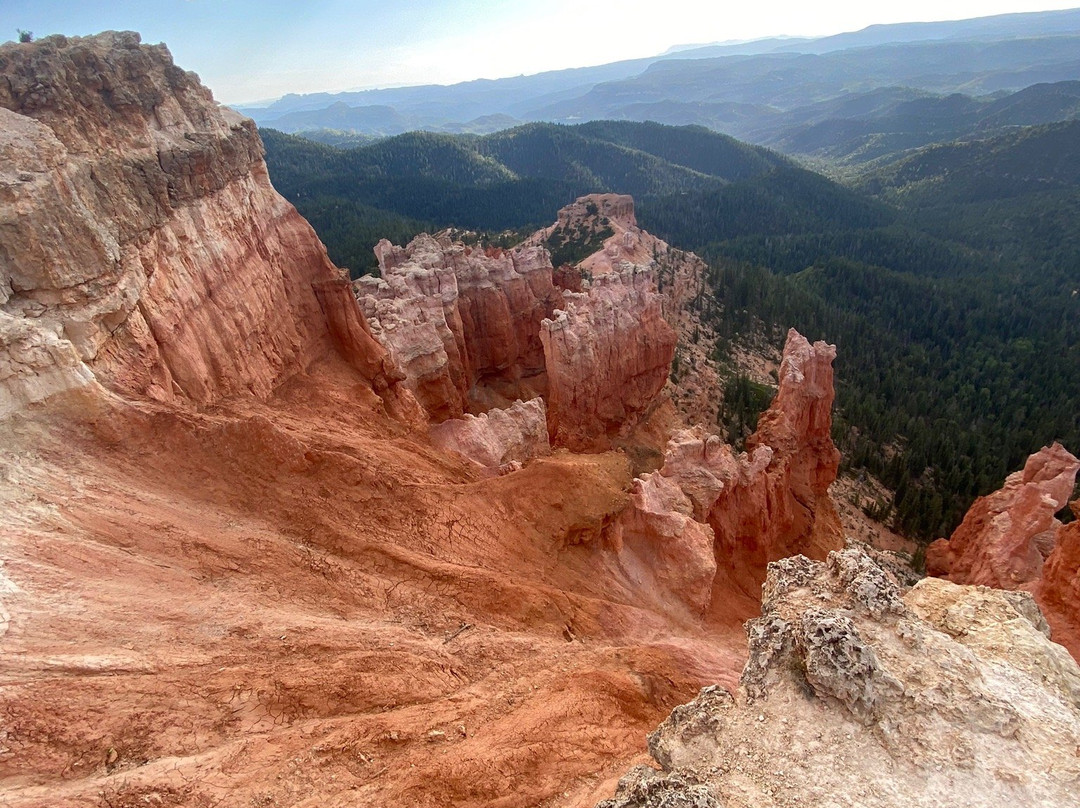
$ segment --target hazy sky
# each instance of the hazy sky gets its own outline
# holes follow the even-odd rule
[[[219,100],[229,103],[249,102],[293,92],[328,91],[425,83],[450,83],[475,78],[494,78],[655,55],[674,45],[782,35],[820,35],[860,29],[874,23],[958,19],[1012,12],[1080,7],[1078,0],[913,0],[888,3],[830,0],[715,0],[697,3],[691,0],[498,2],[494,0],[386,0],[382,2],[333,0],[0,0],[0,41],[16,37],[16,29],[32,30],[36,36],[58,33],[77,36],[112,28],[138,30],[146,42],[167,42],[178,65],[197,72]]]

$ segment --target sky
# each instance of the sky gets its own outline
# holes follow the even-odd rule
[[[16,38],[18,29],[30,30],[37,38],[51,34],[86,35],[109,29],[137,30],[148,43],[166,42],[179,66],[197,72],[219,101],[235,105],[275,98],[288,93],[329,92],[430,83],[445,84],[477,78],[498,78],[656,55],[680,44],[752,39],[778,35],[815,36],[857,30],[876,23],[951,20],[1014,12],[1065,9],[1080,6],[1080,0],[911,0],[887,3],[845,0],[712,0],[706,3],[695,0],[546,0],[542,2],[499,2],[495,0],[232,0],[0,0],[0,41]]]

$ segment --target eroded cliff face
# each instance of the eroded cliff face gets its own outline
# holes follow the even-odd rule
[[[165,46],[143,46],[131,32],[83,38],[51,37],[28,46],[8,44],[0,52],[0,155],[0,415],[59,391],[98,381],[121,393],[204,405],[243,392],[261,396],[329,351],[339,351],[384,392],[395,383],[381,348],[372,339],[341,277],[308,224],[270,187],[254,123],[216,105],[195,75],[175,67]]]
[[[654,258],[662,243],[633,226],[633,201],[628,197],[605,195],[583,198],[559,213],[559,224],[573,223],[591,207],[620,216],[618,238],[626,241],[624,248],[606,247],[580,264],[587,280],[571,284],[552,268],[542,231],[512,250],[484,249],[422,234],[404,248],[383,241],[376,247],[382,278],[360,278],[353,287],[376,338],[387,348],[395,366],[434,422],[508,406],[517,399],[546,398],[551,444],[577,451],[601,451],[629,432],[655,403],[668,377],[677,335],[665,319],[665,307],[674,305],[658,292],[659,265]]]
[[[677,337],[662,315],[661,297],[656,290],[655,277],[650,268],[632,265],[595,277],[586,293],[565,293],[559,312],[542,323],[541,335],[547,368],[549,429],[553,443],[577,451],[596,451],[610,447],[611,441],[632,428],[654,402],[667,380]]]
[[[671,374],[667,392],[686,423],[716,423],[720,398],[716,393],[720,385],[718,368],[712,357],[717,339],[706,319],[703,323],[702,313],[713,302],[707,286],[705,263],[696,254],[675,248],[638,226],[633,197],[619,194],[593,194],[579,199],[559,211],[556,222],[531,236],[525,243],[533,245],[580,241],[596,234],[610,232],[595,251],[569,270],[589,278],[620,273],[633,266],[650,274],[660,295],[660,306],[663,317],[675,332],[679,359],[677,371]]]
[[[798,552],[818,559],[842,544],[842,530],[828,491],[837,474],[840,456],[831,438],[832,407],[835,395],[832,363],[836,355],[836,347],[820,341],[812,344],[793,329],[789,330],[780,365],[778,393],[768,409],[760,416],[755,433],[746,441],[750,458],[756,458],[764,449],[772,453],[764,474],[752,478],[744,488],[731,490],[731,502],[722,494],[709,518],[721,542],[729,548],[734,558],[745,558],[757,581],[763,580],[765,563]]]
[[[521,247],[510,250],[476,248],[422,234],[405,247],[396,247],[384,239],[376,248],[381,278],[362,278],[354,284],[356,295],[373,330],[432,419],[439,421],[537,395],[544,391],[544,358],[539,336],[540,322],[554,310],[560,291],[553,285],[551,263],[542,247]]]
[[[704,614],[717,599],[717,607],[731,589],[756,596],[768,562],[799,553],[819,559],[843,545],[843,532],[828,490],[836,475],[840,456],[830,437],[833,395],[832,364],[836,348],[821,342],[812,344],[792,329],[785,344],[778,395],[761,418],[746,452],[736,456],[730,447],[700,428],[679,432],[669,441],[660,470],[636,480],[630,505],[613,532],[617,547],[631,566],[643,565],[652,584],[678,595],[693,613]]]
[[[1064,650],[1049,640],[1047,627],[1029,594],[955,585],[938,579],[924,579],[904,595],[891,576],[858,550],[831,553],[824,564],[798,555],[769,565],[760,617],[747,624],[750,653],[738,691],[706,687],[694,701],[676,708],[647,741],[659,769],[637,766],[620,781],[615,797],[601,802],[597,808],[652,808],[656,806],[837,806],[854,804],[884,808],[959,802],[973,806],[1072,806],[1075,802],[1075,784],[1080,777],[1080,669]]]
[[[1074,655],[1080,655],[1080,615],[1074,595],[1080,592],[1080,560],[1075,523],[1063,525],[1055,516],[1066,504],[1073,490],[1080,461],[1059,444],[1055,443],[1031,455],[1021,470],[1010,475],[1000,490],[976,500],[950,538],[937,540],[928,547],[926,556],[927,574],[947,578],[956,583],[990,586],[1007,590],[1023,589],[1033,592],[1051,622],[1055,638],[1067,646]]]
[[[1054,639],[1068,648],[1075,658],[1080,659],[1080,499],[1071,503],[1070,507],[1075,519],[1057,530],[1055,544],[1042,569],[1042,574],[1033,591],[1051,626]]]

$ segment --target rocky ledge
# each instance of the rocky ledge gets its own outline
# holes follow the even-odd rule
[[[615,798],[601,802],[598,808],[674,808],[826,806],[904,807],[961,804],[968,806],[1073,806],[1080,777],[1080,670],[1065,650],[1049,640],[1047,626],[1030,594],[956,585],[939,579],[924,579],[904,595],[891,576],[860,551],[844,550],[819,563],[797,555],[769,565],[760,618],[748,622],[749,656],[737,694],[707,686],[694,701],[676,708],[648,740],[649,751],[661,768],[635,767],[620,781]]]

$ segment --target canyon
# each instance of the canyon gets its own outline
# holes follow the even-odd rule
[[[0,46],[0,428],[0,794],[10,806],[259,805],[595,805],[617,791],[617,805],[655,805],[683,784],[700,804],[831,804],[823,792],[855,794],[915,748],[921,756],[901,773],[908,783],[947,758],[980,795],[1005,782],[1020,805],[1029,794],[1055,805],[1074,781],[1080,674],[1025,593],[973,590],[930,578],[906,593],[869,557],[849,548],[829,493],[840,459],[831,437],[835,347],[788,332],[774,399],[741,453],[711,434],[717,372],[689,335],[702,327],[690,303],[706,293],[702,262],[638,228],[629,196],[586,196],[562,209],[555,224],[509,250],[464,243],[442,233],[376,247],[381,276],[352,282],[330,262],[312,228],[270,186],[255,125],[216,103],[197,78],[131,32]],[[1080,536],[1062,525],[1039,579],[1023,573],[1052,622],[1074,625]],[[727,763],[760,725],[787,724],[814,753],[800,762],[748,751],[755,775],[737,778]],[[552,266],[552,235],[604,232],[602,244],[574,266]],[[870,741],[879,744],[854,777],[834,759]],[[644,761],[644,736],[664,721],[650,748],[665,773],[626,768]],[[1009,686],[1036,706],[1030,714],[1002,703]],[[671,380],[677,350],[697,356],[690,372]],[[1028,547],[1002,539],[1000,555],[1029,560]],[[861,664],[829,673],[838,646]],[[1036,749],[1006,765],[1020,738],[1032,738]],[[903,684],[920,691],[914,708],[896,695]]]

